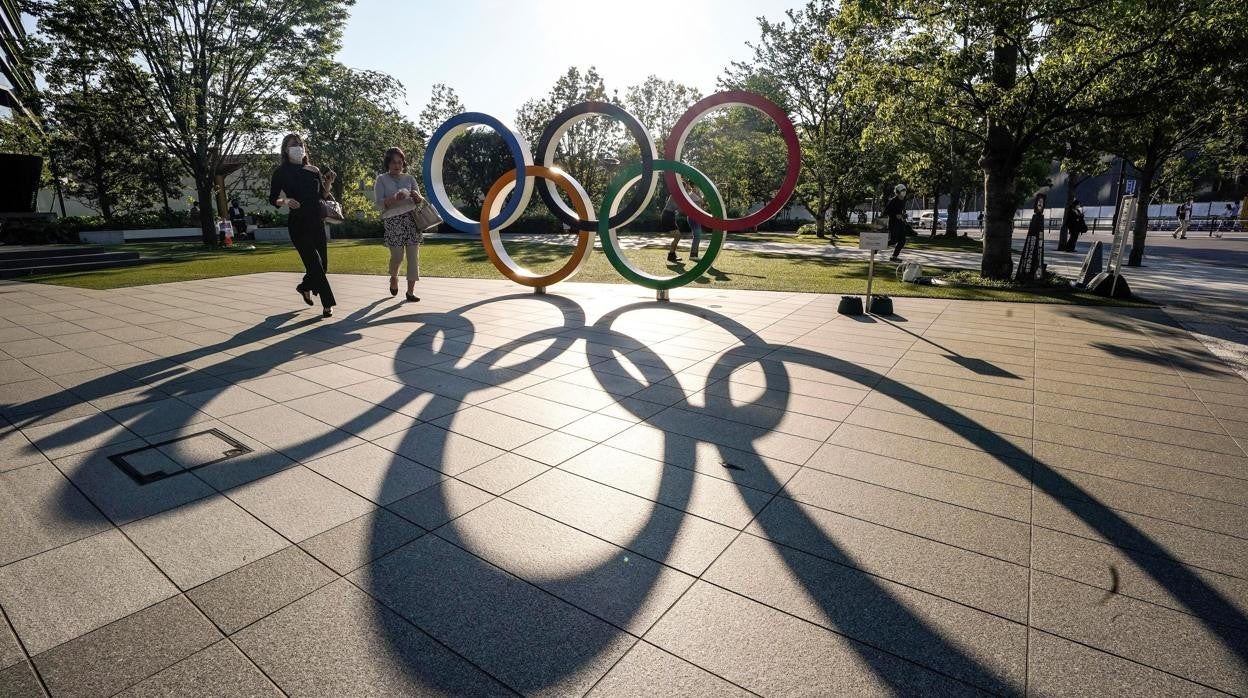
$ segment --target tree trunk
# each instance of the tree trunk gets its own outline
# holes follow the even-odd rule
[[[957,237],[958,233],[958,220],[960,199],[962,194],[956,184],[954,188],[951,192],[947,212],[946,230],[945,235],[948,237]]]
[[[1126,266],[1135,267],[1142,266],[1142,261],[1145,249],[1148,226],[1148,203],[1151,197],[1154,177],[1160,166],[1158,151],[1154,148],[1150,148],[1147,153],[1145,162],[1140,170],[1140,181],[1137,191],[1137,215],[1134,225],[1131,251]]]
[[[1013,139],[1008,127],[995,117],[990,117],[987,126],[987,136],[980,163],[984,173],[985,198],[984,245],[980,273],[987,278],[1005,280],[1009,278],[1013,267],[1012,252],[1013,220],[1017,201],[1015,193],[1018,165]],[[1003,91],[1010,91],[1016,83],[1018,57],[1017,48],[1010,43],[1003,29],[998,29],[994,41],[992,64],[992,80],[994,87]]]
[[[1000,164],[994,165],[985,163],[985,192],[984,245],[980,274],[987,278],[1004,280],[1009,279],[1013,268],[1012,255],[1012,243],[1016,197],[1015,191],[1016,175],[1012,168]]]
[[[203,244],[207,247],[214,247],[217,241],[216,227],[214,221],[213,182],[209,173],[201,173],[196,176],[196,187],[198,199],[200,206],[200,221]]]

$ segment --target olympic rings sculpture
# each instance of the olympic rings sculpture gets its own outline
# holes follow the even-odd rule
[[[543,291],[549,286],[572,277],[582,268],[593,248],[591,232],[596,231],[610,263],[627,281],[657,291],[660,298],[667,299],[667,291],[690,283],[709,270],[722,248],[724,233],[745,230],[771,219],[786,205],[795,188],[800,170],[800,148],[795,128],[784,111],[761,95],[742,91],[724,91],[698,101],[680,118],[666,141],[664,157],[660,159],[653,140],[644,125],[620,106],[602,102],[583,102],[556,115],[540,136],[536,162],[525,138],[493,116],[477,112],[460,113],[444,122],[431,136],[424,156],[423,181],[430,202],[448,225],[459,232],[479,233],[490,261],[508,280]],[[680,160],[688,136],[696,124],[718,107],[749,106],[774,120],[788,150],[785,175],[777,195],[757,211],[741,218],[726,218],[722,198],[712,181],[703,173]],[[615,232],[640,216],[654,196],[660,171],[675,205],[692,221],[699,223],[711,234],[708,248],[696,265],[676,276],[658,277],[636,267],[626,257]],[[557,144],[571,127],[594,115],[606,115],[621,122],[640,148],[640,162],[617,173],[597,210],[578,181],[554,165]],[[475,126],[486,126],[502,137],[512,157],[515,167],[500,177],[486,194],[479,219],[474,221],[457,209],[446,191],[443,173],[446,154],[454,137]],[[519,265],[505,250],[499,233],[523,215],[534,189],[554,216],[578,234],[577,244],[568,262],[554,272],[539,275]],[[685,188],[687,181],[699,190],[709,210],[698,207]],[[573,209],[558,196],[560,190],[572,201]],[[634,193],[621,205],[622,194],[632,189]]]

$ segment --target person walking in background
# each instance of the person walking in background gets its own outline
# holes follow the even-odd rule
[[[699,250],[703,228],[698,222],[686,216],[686,220],[691,234],[691,245],[689,259],[692,261],[700,261]],[[690,192],[690,198],[696,206],[705,210],[706,204],[700,192],[695,190]]]
[[[1236,208],[1230,203],[1225,205],[1221,218],[1217,223],[1211,221],[1209,237],[1214,237],[1216,230],[1216,236],[1220,238],[1223,230],[1229,231],[1233,229],[1236,216]]]
[[[1064,212],[1062,228],[1067,232],[1064,242],[1059,234],[1059,251],[1075,252],[1077,241],[1080,235],[1086,232],[1088,228],[1085,219],[1085,215],[1080,202],[1077,198],[1072,198]]]
[[[417,302],[421,299],[414,294],[415,283],[419,280],[419,250],[423,240],[423,232],[419,227],[413,214],[422,199],[413,176],[404,172],[407,165],[405,153],[399,147],[391,147],[385,151],[383,162],[384,172],[377,177],[374,190],[376,204],[382,213],[384,242],[390,252],[389,266],[390,282],[389,290],[391,297],[398,294],[398,273],[405,254],[407,259],[406,280],[406,301]]]
[[[1189,229],[1193,206],[1192,198],[1188,198],[1185,202],[1179,205],[1176,211],[1177,223],[1176,231],[1172,235],[1173,238],[1182,239],[1186,239],[1186,233]]]
[[[240,207],[236,198],[231,198],[228,210],[228,217],[234,229],[234,238],[241,239],[248,233],[248,229],[245,211]]]
[[[677,216],[678,210],[673,198],[669,194],[662,211],[660,225],[664,232],[668,232],[672,234],[672,238],[667,257],[667,261],[672,263],[681,262],[680,258],[676,254],[677,246],[681,238],[681,232],[678,227]]]
[[[908,225],[905,219],[906,212],[905,205],[905,198],[907,190],[904,184],[897,184],[894,189],[894,196],[886,204],[883,211],[887,221],[889,236],[889,245],[894,245],[894,251],[891,257],[892,262],[900,259],[900,254],[905,245]]]
[[[332,308],[336,302],[327,277],[327,254],[326,235],[322,221],[321,202],[327,198],[336,174],[331,171],[324,175],[310,162],[304,140],[299,134],[286,135],[281,145],[279,166],[274,170],[271,180],[269,200],[273,206],[288,208],[288,229],[290,237],[305,267],[305,275],[296,290],[308,306],[313,305],[312,294],[318,295],[323,307],[322,317],[332,317]]]

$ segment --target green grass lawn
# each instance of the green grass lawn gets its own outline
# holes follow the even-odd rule
[[[275,271],[302,272],[301,262],[290,244],[257,243],[254,250],[206,251],[196,243],[140,243],[118,248],[139,252],[155,261],[139,266],[28,277],[26,281],[94,289],[105,289]],[[865,293],[867,262],[796,255],[744,253],[725,249],[710,272],[692,285],[734,289],[856,294]],[[1008,289],[960,288],[903,284],[895,280],[893,264],[877,264],[875,291],[887,295],[980,300],[1090,304],[1105,304],[1107,300],[1087,294],[1048,289],[1021,291]],[[484,253],[481,243],[475,240],[431,239],[421,247],[421,275],[430,277],[501,278]],[[330,273],[385,275],[388,251],[378,239],[332,241],[329,248]],[[556,245],[508,242],[506,247],[515,260],[538,272],[551,271],[564,263],[571,247]],[[580,282],[625,283],[600,250],[595,250],[574,280]],[[636,265],[654,274],[671,275],[683,267],[666,262],[664,247],[650,247],[626,252]]]
[[[837,247],[856,249],[858,244],[858,234],[844,234],[826,239],[820,239],[813,234],[801,235],[790,233],[730,233],[728,240],[751,241],[788,244],[825,245]],[[972,252],[982,250],[982,243],[978,238],[979,232],[976,228],[972,233],[977,237],[964,237],[948,238],[942,234],[934,237],[924,231],[918,235],[909,237],[907,241],[907,249],[921,250],[961,251]]]

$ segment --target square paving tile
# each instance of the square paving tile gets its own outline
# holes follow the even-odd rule
[[[420,491],[435,484],[443,479],[443,475],[372,443],[364,444],[308,462],[307,467],[379,505],[386,505]]]
[[[302,413],[364,439],[375,439],[413,427],[420,422],[411,416],[393,411],[340,391],[331,391],[289,401],[284,404]]]
[[[506,498],[576,528],[693,575],[701,574],[737,534],[733,529],[553,468],[546,473],[509,492]]]
[[[10,698],[45,698],[47,694],[40,683],[32,665],[27,661],[23,661],[4,669],[0,669],[0,694]]]
[[[22,433],[48,458],[54,460],[76,454],[94,451],[135,438],[135,434],[105,414],[100,413],[91,416],[76,418],[54,423],[24,428]]]
[[[231,643],[222,640],[118,694],[119,698],[156,698],[164,696],[202,697],[231,696],[254,698],[269,696],[276,698],[284,694]]]
[[[417,628],[346,581],[339,581],[277,612],[233,636],[236,643],[288,695],[417,695],[434,694],[457,695],[509,695],[509,691],[472,665],[434,641]]]
[[[448,478],[417,493],[388,505],[388,509],[428,530],[433,530],[491,500],[494,496],[487,492],[454,479]]]
[[[350,575],[350,579],[435,638],[521,693],[587,691],[634,642],[634,637],[530,585],[435,536],[426,536]],[[484,635],[475,629],[487,624],[494,630]]]
[[[456,413],[433,421],[435,425],[504,450],[511,450],[542,437],[551,431],[547,428],[478,407],[470,407]]]
[[[457,519],[454,526],[441,529],[438,534],[520,578],[528,580],[556,596],[637,635],[643,634],[693,582],[692,577],[640,556],[501,499],[496,499]]]
[[[363,443],[360,439],[296,411],[284,405],[278,404],[223,418],[221,421],[267,446],[295,460],[306,461]]]
[[[654,692],[657,686],[662,686],[663,693],[668,696],[694,697],[699,696],[729,696],[744,698],[753,694],[711,673],[643,641],[637,643],[595,687],[587,696],[591,698],[604,698],[610,696],[646,696]]]
[[[760,695],[806,694],[813,686],[830,695],[982,695],[978,691],[939,674],[703,582],[698,582],[648,634],[644,639],[681,658]]]
[[[216,418],[224,417],[272,405],[272,400],[239,386],[228,386],[182,395],[177,398],[204,413]]]
[[[1239,692],[1248,684],[1248,669],[1232,649],[1248,647],[1248,629],[1211,626],[1190,616],[1039,572],[1033,576],[1032,603],[1032,622],[1035,628],[1079,642],[1223,691]]]
[[[458,479],[495,495],[499,495],[545,472],[549,467],[537,461],[512,453],[507,453],[460,474]]]
[[[330,388],[343,388],[374,379],[376,375],[338,364],[328,364],[328,365],[309,368],[295,371],[294,375]]]
[[[0,601],[29,652],[37,654],[176,594],[177,590],[119,531],[111,530],[0,568]]]
[[[284,539],[226,498],[218,495],[181,506],[127,525],[121,530],[184,591],[282,548],[288,544]]]
[[[493,446],[431,424],[421,424],[410,429],[373,440],[375,444],[406,457],[431,469],[450,475],[456,475],[502,455],[504,451]]]
[[[35,663],[54,695],[79,696],[110,695],[174,664],[221,639],[221,634],[183,596],[175,596],[35,657]]]
[[[0,528],[4,533],[0,537],[0,566],[98,533],[112,526],[51,463],[44,463],[0,474]]]
[[[292,374],[280,374],[245,382],[238,384],[243,388],[277,402],[283,402],[325,391],[328,387]]]
[[[303,466],[297,466],[260,480],[237,487],[225,493],[230,499],[293,542],[298,542],[373,510],[374,506],[366,500]]]
[[[277,552],[210,581],[188,592],[187,597],[226,634],[231,634],[337,579],[334,573],[298,547],[291,545]]]
[[[26,659],[26,656],[7,622],[0,623],[0,670],[6,669]]]
[[[301,547],[340,575],[345,575],[400,547],[425,534],[425,530],[385,509],[379,509],[299,543]]]

